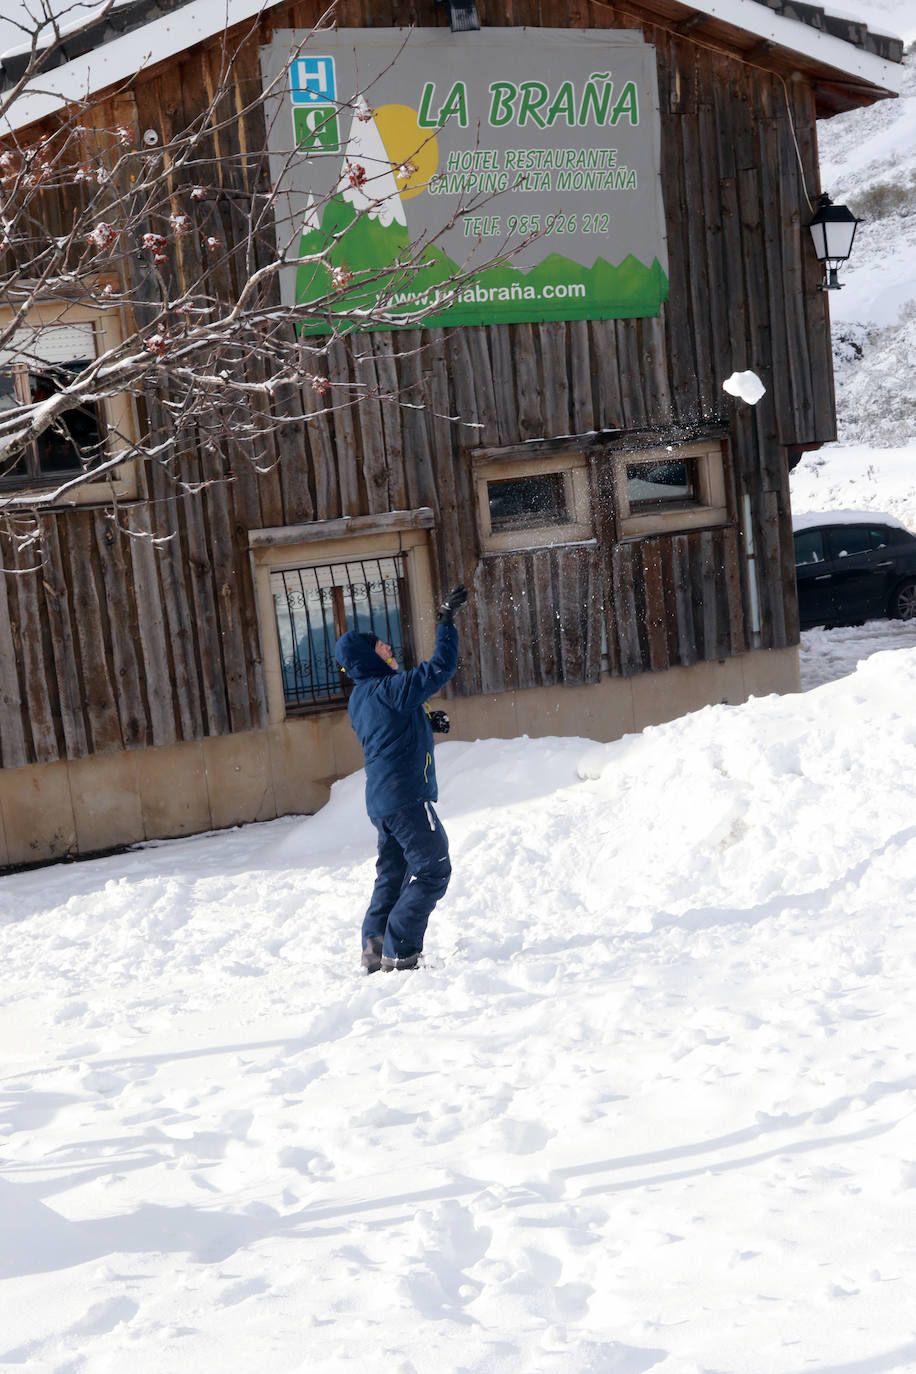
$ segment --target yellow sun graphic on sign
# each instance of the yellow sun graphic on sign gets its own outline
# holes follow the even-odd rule
[[[437,140],[434,131],[420,128],[417,122],[417,111],[407,106],[389,103],[374,110],[375,122],[391,163],[397,186],[403,200],[421,193],[437,170],[439,157]]]

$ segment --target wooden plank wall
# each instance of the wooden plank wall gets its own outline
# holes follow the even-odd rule
[[[610,672],[627,675],[729,656],[750,647],[741,518],[748,493],[760,572],[761,648],[779,648],[798,639],[784,446],[834,437],[829,341],[816,263],[803,249],[805,202],[787,110],[791,108],[810,194],[818,190],[813,100],[804,82],[787,82],[663,28],[645,29],[658,54],[671,296],[661,319],[380,332],[330,344],[314,363],[331,380],[332,414],[316,415],[316,393],[287,386],[264,413],[254,470],[254,445],[222,440],[215,450],[183,433],[169,471],[155,466],[145,474],[149,501],[125,508],[115,522],[98,510],[65,511],[41,521],[39,544],[19,553],[1,538],[0,614],[0,757],[4,766],[187,740],[264,725],[267,705],[246,543],[248,529],[427,505],[436,512],[436,573],[443,586],[462,579],[475,590],[464,627],[462,669],[453,690],[465,694],[564,682],[595,682],[601,667],[603,616]],[[606,460],[590,459],[597,540],[583,546],[480,557],[469,455],[473,448],[600,429],[638,429],[706,423],[729,426],[729,525],[645,540],[618,541]],[[221,129],[189,176],[214,188],[213,207],[227,241],[244,234],[252,192],[267,181],[263,123],[256,112]],[[185,126],[216,87],[221,45],[213,44],[140,78],[110,119],[169,134]],[[442,24],[443,13],[429,2],[340,0],[342,25]],[[482,0],[483,23],[570,26],[570,10],[557,0]],[[256,32],[234,68],[221,115],[243,109],[260,88]],[[755,410],[724,397],[721,380],[746,366],[762,375],[768,394]],[[633,26],[624,9],[581,3],[573,20],[591,27]],[[147,392],[145,419],[157,440],[173,434],[167,402],[182,398]],[[277,27],[305,27],[317,20],[320,6],[306,1],[274,12]],[[208,275],[218,294],[237,290],[246,264],[240,260]],[[180,241],[179,274],[201,271],[199,249],[191,235]],[[256,247],[256,261],[267,261],[273,248],[267,231]],[[263,363],[253,358],[248,375],[263,378]]]

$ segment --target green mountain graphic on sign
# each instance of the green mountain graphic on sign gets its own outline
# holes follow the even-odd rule
[[[305,305],[337,293],[334,278],[335,272],[350,272],[354,277],[337,310],[367,309],[376,304],[391,278],[397,278],[397,271],[388,271],[409,248],[408,228],[396,222],[384,226],[378,217],[359,213],[342,198],[335,197],[326,205],[320,227],[302,233],[299,245],[299,257],[326,253],[323,262],[301,264],[297,271],[296,302]],[[322,332],[308,328],[302,332]]]
[[[304,232],[299,242],[300,256],[327,254],[321,262],[300,265],[297,272],[297,302],[305,307],[339,293],[334,309],[301,321],[300,332],[307,335],[331,332],[334,314],[380,307],[395,316],[404,315],[403,326],[427,327],[504,322],[656,317],[668,294],[668,280],[657,258],[648,266],[630,254],[615,266],[598,256],[591,268],[554,251],[526,273],[506,263],[479,271],[456,287],[453,281],[461,269],[448,255],[432,244],[412,257],[408,229],[396,221],[384,226],[377,217],[358,213],[342,198],[334,198],[326,206],[320,227]],[[342,290],[334,286],[334,275],[342,270],[353,275]],[[391,328],[390,322],[379,322],[368,328]]]

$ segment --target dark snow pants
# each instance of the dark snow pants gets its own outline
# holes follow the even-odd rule
[[[451,874],[447,836],[430,802],[417,802],[380,818],[371,818],[378,832],[378,855],[375,886],[362,928],[363,948],[371,937],[384,937],[383,954],[395,958],[403,958],[421,951],[429,915],[446,890]]]

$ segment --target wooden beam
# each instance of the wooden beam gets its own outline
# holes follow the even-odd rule
[[[498,447],[481,447],[470,450],[470,457],[475,464],[494,462],[508,462],[529,460],[533,458],[560,456],[570,453],[581,453],[599,445],[603,445],[620,436],[622,432],[615,430],[589,432],[555,439],[532,440],[521,444]]]
[[[249,548],[280,546],[329,540],[349,536],[395,533],[399,531],[434,528],[435,513],[427,506],[413,511],[396,511],[373,515],[318,521],[303,525],[249,531]]]
[[[674,31],[680,35],[685,36],[700,28],[706,23],[709,16],[701,13],[695,12],[683,20],[673,25]]]

